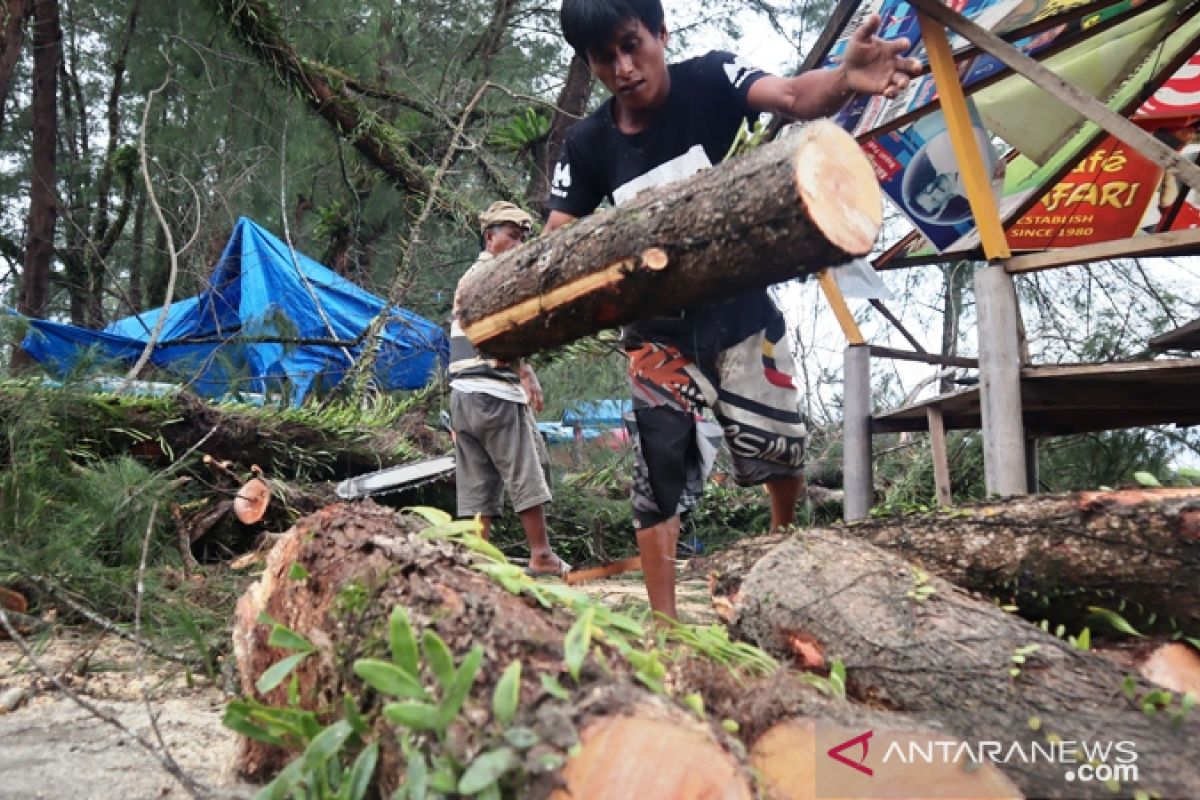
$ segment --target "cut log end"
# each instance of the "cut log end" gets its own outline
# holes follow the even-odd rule
[[[693,727],[662,719],[634,715],[599,719],[583,731],[581,749],[567,764],[561,774],[565,788],[554,791],[550,799],[587,798],[594,800],[626,800],[630,798],[672,798],[676,800],[750,800],[752,794],[744,773],[731,756],[710,737]]]
[[[798,135],[801,139],[796,149],[793,162],[796,187],[801,201],[815,225],[831,243],[853,256],[867,255],[873,246],[882,223],[882,198],[878,181],[868,160],[855,140],[836,124],[822,119],[807,126]]]
[[[1181,694],[1189,692],[1200,696],[1200,653],[1183,643],[1173,642],[1155,649],[1140,667],[1141,674],[1147,679],[1161,686]]]
[[[669,264],[669,258],[665,250],[657,247],[653,247],[644,251],[641,257],[642,265],[646,268],[653,271],[660,271],[666,268]]]
[[[26,613],[28,609],[28,605],[24,596],[19,592],[0,586],[0,608],[20,614]]]
[[[252,524],[261,520],[265,514],[271,500],[271,492],[267,483],[259,478],[253,478],[245,483],[238,492],[234,500],[233,507],[236,515],[243,524]]]

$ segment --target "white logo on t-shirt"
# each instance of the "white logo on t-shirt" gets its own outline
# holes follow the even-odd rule
[[[733,61],[728,63],[724,64],[724,69],[731,84],[736,88],[740,88],[740,86],[751,73],[758,71],[757,68],[744,61],[739,57],[735,56]]]
[[[559,197],[565,197],[571,184],[570,163],[560,162],[555,166],[551,189],[551,193]]]

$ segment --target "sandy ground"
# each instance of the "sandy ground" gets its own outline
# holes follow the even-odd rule
[[[146,656],[139,683],[137,648],[113,636],[67,631],[46,642],[34,642],[36,660],[63,681],[73,693],[118,720],[125,731],[103,720],[54,688],[11,641],[0,641],[0,800],[31,800],[35,798],[85,800],[136,800],[193,796],[136,738],[157,742],[149,717],[153,712],[168,754],[186,775],[218,797],[251,798],[257,788],[233,780],[231,768],[237,752],[237,737],[220,723],[227,698],[223,690],[201,675],[189,679],[182,666]],[[640,573],[628,574],[579,586],[613,607],[632,609],[646,605]],[[702,577],[681,576],[678,594],[680,614],[687,622],[706,624],[716,621]],[[146,686],[145,700],[138,684]]]
[[[236,736],[220,723],[226,699],[223,692],[206,680],[195,680],[190,687],[183,667],[154,659],[148,660],[143,672],[148,700],[143,701],[137,674],[137,649],[110,635],[98,640],[93,636],[67,631],[49,643],[35,643],[37,661],[57,675],[78,697],[118,720],[125,731],[101,719],[52,687],[11,641],[0,641],[0,707],[7,708],[20,692],[24,697],[14,710],[0,716],[0,800],[76,798],[80,800],[141,800],[145,798],[184,798],[192,795],[137,740],[137,735],[156,743],[149,715],[153,712],[168,754],[190,778],[212,789],[212,795],[236,798],[251,798],[255,787],[237,784],[229,777],[237,746]]]

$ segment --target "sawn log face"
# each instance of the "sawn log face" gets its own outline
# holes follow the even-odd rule
[[[833,266],[869,252],[881,225],[880,190],[871,168],[852,138],[831,122],[817,122],[800,132],[685,180],[644,193],[624,205],[581,219],[545,238],[502,255],[460,287],[459,308],[465,333],[480,350],[498,358],[513,358],[560,345],[602,329],[717,300]]]

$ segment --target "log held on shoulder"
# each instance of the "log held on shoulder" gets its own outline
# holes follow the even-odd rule
[[[881,223],[881,194],[872,167],[852,138],[832,122],[811,123],[799,133],[681,181],[644,192],[626,204],[577,221],[547,237],[501,255],[459,287],[460,317],[465,333],[480,350],[494,357],[511,359],[563,344],[606,328],[730,297],[839,264],[871,251]]]

